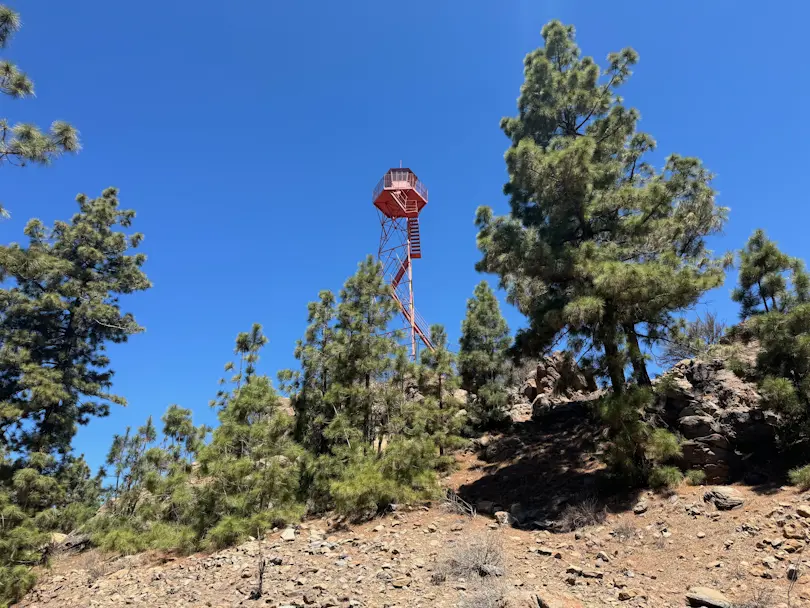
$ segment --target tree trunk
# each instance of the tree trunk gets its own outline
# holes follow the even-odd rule
[[[601,339],[603,346],[608,373],[610,379],[614,394],[619,395],[624,392],[625,377],[624,376],[624,362],[619,351],[616,328],[613,311],[607,306],[604,318]]]
[[[624,325],[624,331],[627,338],[629,349],[629,356],[634,371],[633,375],[636,382],[639,386],[651,386],[651,381],[646,368],[644,357],[639,345],[638,336],[635,331],[634,325],[629,323]]]
[[[621,358],[615,341],[606,340],[603,345],[605,353],[607,368],[614,394],[618,395],[623,393],[625,380],[624,377],[623,367],[621,363]]]

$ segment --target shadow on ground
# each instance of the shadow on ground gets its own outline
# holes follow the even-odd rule
[[[582,407],[580,411],[570,409],[539,423],[531,421],[516,423],[508,433],[484,442],[480,457],[487,463],[481,467],[483,474],[479,479],[458,488],[458,495],[482,512],[504,510],[515,516],[519,527],[559,530],[572,529],[572,518],[602,517],[605,512],[619,512],[631,509],[638,502],[639,491],[616,486],[608,476],[597,452],[598,427],[586,408]]]

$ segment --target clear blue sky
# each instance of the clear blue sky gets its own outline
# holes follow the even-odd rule
[[[807,237],[810,127],[803,114],[810,101],[805,59],[810,6],[799,2],[692,1],[659,3],[526,0],[287,2],[142,1],[137,2],[8,0],[22,15],[24,27],[5,54],[30,73],[38,87],[36,100],[3,101],[2,116],[45,124],[54,119],[70,120],[81,132],[85,150],[46,169],[3,167],[2,201],[14,217],[0,225],[3,241],[17,240],[28,217],[70,218],[78,191],[94,195],[110,184],[120,188],[123,205],[136,209],[154,289],[123,301],[148,331],[111,350],[116,388],[130,403],[80,431],[75,447],[98,465],[113,434],[162,412],[172,402],[194,409],[198,421],[216,420],[208,405],[237,333],[260,321],[271,338],[261,366],[268,373],[293,364],[292,348],[305,327],[306,304],[323,288],[338,289],[362,257],[377,250],[378,222],[369,197],[378,177],[401,160],[430,186],[430,202],[422,217],[423,258],[415,266],[417,306],[429,322],[443,322],[456,340],[467,299],[477,281],[474,210],[483,203],[505,212],[503,155],[508,142],[497,127],[501,116],[514,113],[525,54],[540,44],[540,28],[552,17],[575,24],[582,49],[602,62],[608,52],[632,45],[642,57],[624,96],[643,116],[641,127],[657,138],[661,158],[671,152],[700,156],[715,173],[720,203],[733,208],[725,235],[711,243],[719,251],[740,247],[753,229],[762,226],[791,254],[810,258]],[[728,286],[709,295],[710,306],[733,320]],[[513,329],[522,319],[509,306],[505,311]]]

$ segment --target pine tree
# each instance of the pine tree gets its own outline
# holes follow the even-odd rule
[[[308,303],[308,325],[303,340],[298,341],[294,354],[295,358],[300,362],[301,370],[284,370],[278,374],[283,389],[290,394],[292,405],[296,413],[296,438],[312,451],[319,454],[324,453],[327,448],[323,434],[325,426],[332,417],[334,411],[324,398],[333,384],[337,364],[335,336],[335,297],[331,291],[325,290],[320,292],[318,301]]]
[[[763,230],[757,229],[739,253],[740,266],[739,273],[739,285],[732,293],[732,299],[741,305],[740,317],[746,319],[754,315],[773,311],[785,312],[794,304],[810,301],[810,279],[801,260],[787,255],[780,251],[775,243],[767,238]],[[788,273],[790,277],[790,286],[788,280]]]
[[[70,223],[57,221],[50,230],[34,218],[24,228],[30,244],[0,246],[0,275],[9,285],[0,291],[0,367],[4,371],[0,383],[0,447],[13,452],[27,451],[68,453],[77,425],[85,424],[94,416],[107,416],[110,403],[125,404],[124,399],[109,392],[113,374],[105,349],[107,343],[121,343],[142,330],[132,315],[121,311],[119,296],[150,288],[150,284],[141,267],[145,261],[144,254],[129,254],[142,240],[142,234],[127,235],[118,228],[129,228],[135,215],[133,211],[120,209],[116,190],[110,187],[98,198],[78,197],[79,210]]]
[[[268,377],[255,374],[260,350],[267,342],[260,325],[255,324],[250,332],[237,335],[235,353],[244,359],[244,365],[232,380],[234,387],[227,395],[219,415],[220,425],[214,430],[211,443],[201,450],[199,457],[202,474],[208,481],[199,488],[194,514],[194,529],[214,548],[234,543],[248,535],[256,536],[272,525],[299,517],[303,511],[298,501],[300,476],[305,464],[305,452],[293,439],[293,420],[281,409],[279,398]]]
[[[462,332],[460,340],[459,367],[463,388],[476,397],[470,403],[470,414],[473,424],[481,429],[504,422],[507,417],[507,401],[506,384],[509,368],[507,353],[510,344],[509,329],[501,313],[496,296],[486,281],[481,281],[476,287],[472,298],[468,299],[466,316],[462,324]]]
[[[77,152],[80,148],[77,131],[64,121],[54,121],[48,133],[44,133],[35,125],[26,123],[12,124],[8,118],[0,118],[0,164],[5,162],[22,166],[28,163],[47,164],[53,159],[66,152]],[[34,96],[34,85],[28,76],[9,60],[0,60],[0,92],[13,99],[21,99]],[[6,49],[21,26],[20,15],[5,5],[0,5],[0,49]],[[5,211],[0,208],[0,213],[6,215]]]
[[[337,367],[333,384],[326,396],[326,400],[343,420],[338,423],[342,426],[348,425],[361,430],[363,442],[369,445],[374,444],[379,422],[374,418],[378,411],[374,406],[379,404],[379,386],[386,382],[393,370],[396,353],[401,349],[394,335],[388,332],[390,323],[396,313],[396,305],[383,278],[380,264],[370,256],[360,263],[357,272],[347,280],[340,293],[340,301],[337,306],[335,328]]]
[[[505,187],[511,206],[510,215],[496,218],[487,206],[477,210],[478,244],[483,256],[477,269],[498,274],[510,301],[529,318],[529,328],[519,333],[516,342],[535,356],[564,336],[570,349],[600,353],[599,365],[617,393],[624,389],[626,364],[629,357],[637,383],[650,384],[640,341],[659,339],[673,321],[672,314],[694,304],[705,291],[722,283],[722,269],[705,248],[704,237],[720,230],[726,210],[715,206],[710,174],[698,159],[671,155],[658,172],[644,158],[656,145],[649,135],[636,131],[638,111],[625,107],[616,90],[627,81],[638,55],[630,48],[610,54],[604,79],[592,57],[581,58],[572,27],[553,20],[542,29],[545,45],[525,57],[525,79],[518,102],[519,116],[502,120],[501,127],[512,142],[506,156],[509,180]]]
[[[0,450],[0,468],[14,473],[9,481],[0,485],[0,606],[20,599],[35,582],[36,577],[31,568],[42,562],[52,531],[69,532],[88,521],[97,510],[100,491],[100,479],[90,479],[89,470],[83,458],[69,457],[59,461],[49,454],[32,453],[12,464]]]
[[[802,260],[785,255],[761,230],[756,230],[739,254],[740,261],[739,284],[731,296],[741,305],[740,317],[747,321],[733,330],[735,334],[750,335],[758,339],[760,347],[755,368],[752,372],[757,378],[764,405],[782,414],[784,438],[791,441],[810,436],[810,312],[810,278]]]
[[[219,415],[220,425],[214,430],[211,443],[202,450],[199,457],[201,473],[207,480],[199,489],[199,496],[194,511],[195,529],[212,547],[223,547],[251,535],[256,536],[273,526],[300,517],[304,509],[298,501],[301,470],[305,463],[305,451],[293,440],[293,421],[281,408],[278,396],[267,377],[253,375],[233,394]]]
[[[422,351],[419,378],[420,391],[425,397],[423,404],[425,419],[425,432],[436,445],[440,456],[444,456],[449,452],[463,445],[461,432],[466,422],[466,413],[461,409],[463,405],[454,394],[461,384],[455,369],[456,357],[448,348],[446,331],[442,325],[437,324],[430,327],[431,341],[435,349]]]

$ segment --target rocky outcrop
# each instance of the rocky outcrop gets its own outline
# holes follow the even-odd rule
[[[580,368],[572,357],[561,352],[555,352],[551,355],[543,358],[529,374],[520,392],[526,401],[531,404],[531,415],[534,420],[546,419],[550,416],[557,415],[580,414],[584,403],[598,398],[602,393],[598,389],[593,375]]]
[[[710,482],[719,482],[727,479],[738,465],[743,455],[756,452],[763,453],[774,445],[778,418],[776,414],[762,409],[756,386],[738,377],[724,366],[722,361],[683,360],[656,381],[659,397],[649,413],[685,439],[682,444],[683,454],[681,466],[705,471]]]
[[[529,375],[522,389],[522,393],[530,402],[534,402],[538,395],[549,394],[559,395],[570,397],[579,392],[591,392],[597,389],[593,376],[584,372],[572,357],[558,351],[551,355],[543,358]]]

